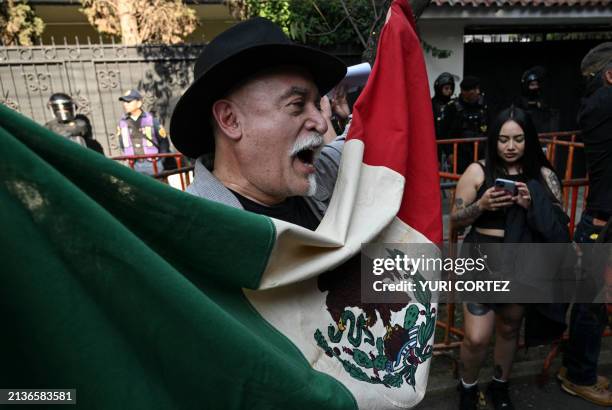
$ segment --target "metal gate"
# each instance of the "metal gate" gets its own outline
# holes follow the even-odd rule
[[[106,156],[119,155],[118,141],[115,137],[118,121],[123,112],[121,103],[117,100],[126,89],[137,88],[143,95],[145,109],[152,112],[167,126],[172,109],[181,93],[193,79],[192,64],[205,45],[145,45],[128,47],[113,43],[93,43],[88,39],[87,44],[76,44],[0,47],[0,102],[43,124],[53,118],[46,105],[50,95],[57,92],[69,93],[75,100],[78,112],[86,115],[92,124],[94,138],[103,146]]]

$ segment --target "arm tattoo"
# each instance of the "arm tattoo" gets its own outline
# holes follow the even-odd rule
[[[455,200],[455,211],[452,216],[451,220],[458,225],[462,226],[466,226],[472,223],[480,216],[481,212],[476,202],[475,202],[464,208],[463,201],[460,197]]]
[[[548,170],[544,173],[546,174],[545,178],[548,186],[551,192],[560,204],[563,200],[562,197],[561,186],[559,181],[553,171]]]

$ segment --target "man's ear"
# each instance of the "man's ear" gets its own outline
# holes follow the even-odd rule
[[[612,86],[612,69],[606,69],[608,70],[604,70],[603,76],[607,86]]]
[[[241,137],[242,133],[238,116],[237,107],[231,101],[222,99],[215,102],[212,107],[212,112],[218,128],[226,135],[232,139],[238,139]]]

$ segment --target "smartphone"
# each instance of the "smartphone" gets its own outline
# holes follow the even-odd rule
[[[510,180],[501,178],[497,178],[494,183],[496,190],[504,190],[508,192],[511,196],[516,196],[518,192],[518,190],[515,181]]]

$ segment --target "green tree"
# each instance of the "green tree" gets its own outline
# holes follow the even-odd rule
[[[21,45],[28,46],[32,45],[34,40],[40,36],[44,30],[44,22],[39,18],[28,4],[24,1],[7,0],[0,3],[0,39],[4,45]]]
[[[375,54],[378,35],[385,19],[391,0],[226,0],[232,15],[236,18],[242,20],[257,16],[266,17],[279,24],[288,35],[294,40],[307,45],[328,49],[350,47],[359,53],[363,53],[363,60],[372,62]],[[409,0],[417,17],[421,14],[431,0]]]
[[[81,11],[87,16],[89,22],[95,27],[98,32],[120,37],[124,45],[134,45],[146,43],[163,43],[174,44],[182,42],[184,38],[193,32],[198,25],[198,21],[195,10],[185,5],[182,0],[80,0],[82,5]]]
[[[365,40],[368,36],[373,22],[381,8],[380,4],[385,2],[368,0],[226,0],[232,14],[236,18],[243,20],[257,16],[265,17],[280,25],[287,34],[293,39],[304,44],[322,47],[340,44],[353,44],[365,47]]]
[[[291,12],[290,9],[292,0],[225,0],[233,17],[239,20],[245,20],[257,16],[267,18],[281,26],[286,33],[289,34],[289,29]]]

